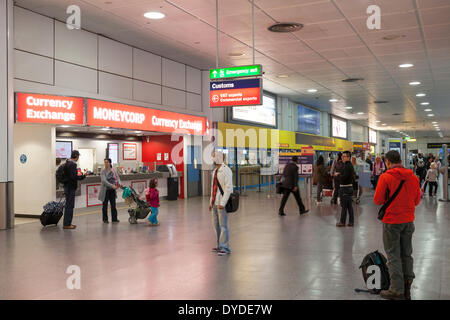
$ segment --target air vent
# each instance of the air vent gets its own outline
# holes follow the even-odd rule
[[[273,25],[269,27],[268,26],[268,30],[273,32],[286,33],[293,32],[301,30],[303,28],[303,24],[297,23],[277,23]]]
[[[361,81],[365,79],[363,78],[349,78],[342,80],[342,82],[346,82],[347,83]]]
[[[375,104],[384,104],[388,103],[388,101],[380,100],[374,101]]]
[[[411,121],[402,121],[402,123],[411,123]]]
[[[396,116],[398,116],[402,114],[400,113],[394,113],[391,115]]]
[[[406,35],[400,35],[392,34],[390,35],[384,36],[383,39],[386,40],[390,41],[391,40],[395,40],[397,39],[406,37]]]

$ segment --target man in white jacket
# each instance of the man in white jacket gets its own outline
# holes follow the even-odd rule
[[[224,162],[224,154],[221,152],[215,151],[213,155],[213,160],[217,167],[213,172],[213,176],[211,188],[211,195],[210,199],[209,210],[213,212],[213,223],[217,236],[217,246],[212,250],[220,256],[226,255],[231,253],[229,246],[228,214],[225,209],[226,204],[233,190],[232,171]]]

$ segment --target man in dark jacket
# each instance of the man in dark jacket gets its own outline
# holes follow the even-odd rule
[[[420,202],[421,196],[419,180],[414,174],[412,170],[403,167],[400,155],[397,151],[391,150],[386,155],[386,159],[387,171],[380,178],[376,190],[374,198],[375,204],[380,205],[384,204],[395,192],[399,186],[402,180],[405,181],[397,196],[386,210],[382,220],[383,224],[383,239],[384,247],[387,257],[387,264],[390,276],[390,289],[381,291],[381,298],[396,300],[411,299],[410,294],[411,285],[415,276],[413,270],[412,245],[412,236],[415,229],[414,222],[414,216],[415,208]]]
[[[339,177],[340,188],[339,186],[341,209],[341,214],[340,221],[335,225],[338,227],[344,227],[346,222],[347,212],[349,213],[349,222],[348,226],[352,227],[354,224],[354,214],[352,204],[353,188],[353,184],[355,176],[354,168],[351,162],[351,154],[349,151],[345,151],[342,155],[342,160],[344,164],[342,172],[336,172],[335,175]]]
[[[339,191],[340,185],[340,176],[338,175],[342,173],[342,172],[344,165],[342,159],[342,154],[343,153],[339,152],[335,161],[334,161],[330,171],[330,173],[333,179],[333,193],[331,201],[331,204],[337,204],[337,199],[340,193]]]
[[[75,193],[78,186],[78,181],[83,179],[86,177],[83,175],[78,176],[77,167],[77,162],[79,158],[80,154],[77,150],[73,150],[71,155],[71,159],[68,159],[64,165],[64,174],[66,178],[66,182],[64,184],[64,189],[66,200],[64,215],[63,229],[75,229],[77,225],[72,225],[73,213],[75,202]]]
[[[300,213],[301,214],[307,213],[310,210],[306,210],[301,199],[298,186],[298,171],[299,169],[297,164],[298,162],[298,157],[294,156],[291,162],[287,164],[283,171],[283,178],[282,182],[283,192],[283,196],[279,210],[279,216],[285,216],[284,209],[288,198],[291,192],[293,193],[299,207]]]

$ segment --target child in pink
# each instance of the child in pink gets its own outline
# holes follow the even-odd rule
[[[159,211],[159,192],[156,187],[157,187],[158,181],[157,179],[152,179],[150,182],[150,186],[151,187],[146,190],[146,199],[149,204],[150,204],[151,210],[151,214],[148,219],[150,223],[150,226],[158,226],[159,224],[157,218]]]

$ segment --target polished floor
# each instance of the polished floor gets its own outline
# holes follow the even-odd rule
[[[247,197],[242,197],[240,211],[230,217],[232,255],[220,257],[209,251],[215,244],[207,198],[194,198],[172,202],[164,201],[160,207],[160,227],[148,227],[144,221],[135,226],[128,223],[126,209],[120,209],[119,224],[102,224],[100,211],[75,217],[76,230],[63,230],[61,226],[42,228],[39,221],[17,225],[14,230],[0,231],[0,299],[364,299],[379,299],[379,297],[365,293],[355,293],[354,288],[365,288],[358,266],[365,254],[376,249],[382,249],[381,226],[376,217],[377,208],[371,201],[372,192],[364,194],[360,205],[356,207],[356,224],[354,228],[335,228],[340,207],[330,205],[328,200],[319,206],[312,204],[310,213],[300,217],[293,196],[289,199],[286,209],[287,216],[279,217],[277,213],[280,197],[276,194],[269,198],[266,189],[262,192],[249,191]],[[412,299],[450,299],[450,205],[426,196],[417,209],[414,242],[415,280],[412,291]],[[70,290],[66,288],[67,268],[71,265],[78,265],[81,271],[81,289]]]

